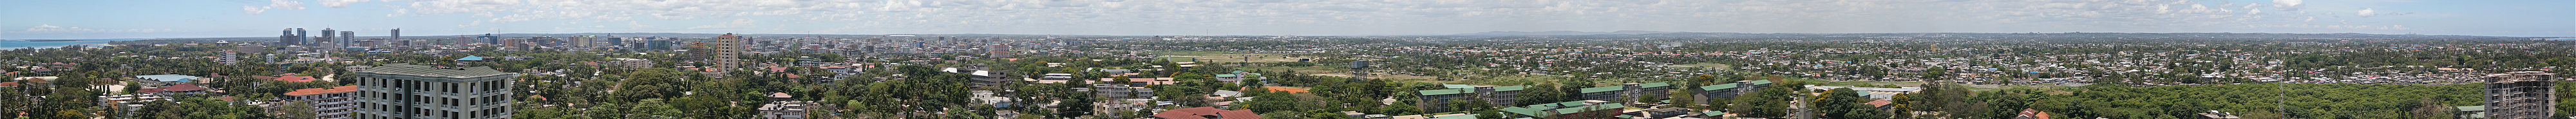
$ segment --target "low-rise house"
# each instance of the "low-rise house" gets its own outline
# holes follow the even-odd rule
[[[802,119],[809,116],[807,110],[811,110],[809,106],[813,102],[805,101],[781,101],[762,105],[758,110],[760,113],[760,118],[767,119]]]

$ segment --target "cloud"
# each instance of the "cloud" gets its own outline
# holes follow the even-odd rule
[[[753,25],[754,20],[748,19],[737,19],[733,21],[707,25],[691,27],[688,29],[720,29],[741,28],[745,28]]]
[[[2359,16],[2364,17],[2369,17],[2377,15],[2377,14],[2374,10],[2369,8],[2364,8],[2366,9],[2360,10],[2356,13],[2358,17]]]
[[[347,5],[351,3],[364,2],[371,1],[369,0],[317,0],[321,2],[319,4],[330,7],[335,8],[345,8],[346,6]]]
[[[284,0],[272,0],[269,5],[265,6],[243,6],[243,11],[248,14],[259,14],[263,13],[269,9],[277,9],[281,8],[291,10],[300,10],[305,8],[301,6],[302,3],[298,1]]]
[[[2284,11],[2295,11],[2304,4],[2302,0],[2273,0],[2274,6],[2276,8],[2278,8]]]
[[[304,4],[299,1],[287,0],[272,0],[270,5],[267,7],[271,8],[275,8],[291,10],[301,10],[306,8],[300,5]]]
[[[41,24],[41,25],[28,28],[22,32],[37,33],[91,33],[114,32],[126,32],[130,33],[137,32],[161,32],[170,31],[167,29],[93,29],[74,27],[53,26],[49,24]]]
[[[243,11],[248,14],[260,14],[264,12],[264,11],[269,8],[257,6],[243,6]]]

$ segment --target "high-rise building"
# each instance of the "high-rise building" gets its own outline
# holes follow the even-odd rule
[[[713,50],[714,61],[715,59],[713,68],[723,71],[734,70],[738,60],[737,54],[738,56],[746,47],[742,46],[741,43],[744,39],[731,33],[728,33],[717,37],[716,36],[715,41],[711,42],[710,50]],[[693,50],[700,50],[698,49],[690,49]]]
[[[313,41],[312,37],[308,34],[307,30],[300,28],[295,28],[295,36],[296,36],[298,40],[297,44],[290,44],[293,45],[310,45]]]
[[[355,38],[355,32],[353,31],[341,31],[340,34],[340,38],[338,39],[349,40],[358,40]]]
[[[339,35],[336,35],[337,31],[329,28],[327,28],[321,31],[323,34],[319,36],[314,36],[316,37],[320,37],[316,39],[317,43],[321,43],[324,45],[328,45],[338,41],[334,41],[340,39],[334,39],[334,38]]]
[[[2483,94],[2486,96],[2485,109],[2486,117],[2494,119],[2540,119],[2549,118],[2555,113],[2556,97],[2553,82],[2560,80],[2552,73],[2529,71],[2520,71],[2485,76],[2487,84]]]
[[[401,119],[424,118],[480,119],[506,119],[513,114],[509,103],[513,101],[511,81],[506,79],[517,77],[521,74],[501,72],[487,67],[450,67],[392,64],[383,66],[367,68],[356,73],[351,80],[359,83],[359,102],[363,102],[353,116],[360,119]]]
[[[281,35],[278,43],[274,45],[300,45],[303,41],[302,36],[296,34],[297,28],[286,28],[281,31]]]
[[[502,44],[498,36],[494,36],[493,34],[485,34],[482,36],[478,36],[475,38],[479,38],[484,43],[497,45]]]
[[[339,35],[341,41],[337,43],[334,47],[329,47],[334,49],[345,47],[358,46],[365,45],[366,42],[355,38],[354,31],[340,31]]]

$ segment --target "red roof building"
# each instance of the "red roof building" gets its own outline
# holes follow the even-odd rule
[[[2052,117],[2046,112],[2040,111],[2033,109],[2026,108],[2018,113],[2014,119],[2049,119]]]

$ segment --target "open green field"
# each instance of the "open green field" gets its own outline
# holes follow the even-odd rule
[[[1162,51],[1155,53],[1165,56],[1161,58],[1173,61],[1189,61],[1194,58],[1201,62],[1215,63],[1238,62],[1253,62],[1257,63],[1278,62],[1295,62],[1296,58],[1283,56],[1286,54],[1268,53],[1233,53],[1210,51]]]

